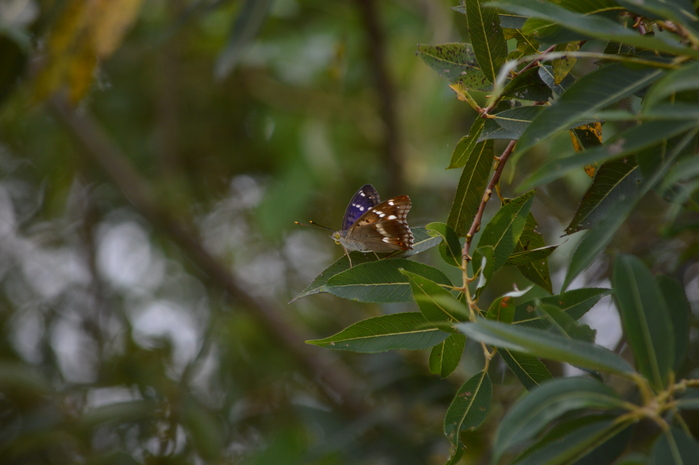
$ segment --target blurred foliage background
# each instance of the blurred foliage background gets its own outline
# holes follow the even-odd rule
[[[456,376],[442,381],[428,374],[426,353],[336,354],[303,344],[304,340],[329,335],[359,319],[403,308],[352,304],[326,295],[287,303],[341,252],[324,233],[294,226],[293,221],[309,218],[336,228],[349,198],[361,184],[373,183],[385,198],[408,193],[414,201],[409,220],[414,226],[445,220],[459,175],[444,169],[455,145],[476,116],[415,55],[416,44],[461,41],[465,27],[465,17],[451,10],[452,1],[419,0],[1,0],[0,7],[0,456],[6,464],[250,463],[399,464],[439,463],[449,454],[441,420],[455,390],[480,363],[466,356]],[[699,282],[699,267],[684,259],[697,253],[696,237],[683,227],[683,237],[663,237],[655,227],[621,233],[616,246],[629,253],[649,252],[664,273],[678,276],[686,283]],[[590,178],[580,172],[556,184],[555,196],[543,191],[535,204],[541,232],[550,239],[560,236]],[[605,283],[607,262],[601,261],[581,279],[588,285]],[[523,389],[516,382],[501,391],[494,408],[506,408]],[[552,257],[552,274],[558,283],[572,240]],[[658,212],[651,205],[634,221],[647,226]],[[475,434],[469,449],[477,456],[483,444]],[[613,346],[619,338],[618,322],[606,342]],[[496,425],[486,426],[477,434],[489,434]],[[535,163],[540,152],[519,164]]]

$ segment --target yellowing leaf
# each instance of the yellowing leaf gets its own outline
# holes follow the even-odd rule
[[[66,88],[71,102],[76,103],[85,96],[94,78],[95,70],[99,60],[107,58],[116,50],[129,26],[133,23],[143,0],[69,0],[57,20],[47,39],[43,66],[38,74],[34,84],[34,99],[38,101],[46,99],[62,88]]]

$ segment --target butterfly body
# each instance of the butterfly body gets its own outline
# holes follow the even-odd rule
[[[411,207],[411,201],[408,195],[399,195],[381,203],[378,193],[374,187],[368,184],[358,190],[348,205],[343,219],[342,230],[334,232],[330,237],[343,247],[347,253],[351,251],[382,253],[389,253],[405,250],[412,249],[414,238],[406,219],[408,213]]]

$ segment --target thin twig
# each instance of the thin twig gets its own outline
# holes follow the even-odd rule
[[[479,231],[481,224],[484,211],[487,204],[492,194],[493,190],[498,183],[500,179],[505,166],[506,162],[512,153],[516,144],[517,140],[512,140],[503,152],[501,156],[496,158],[497,165],[493,174],[487,186],[472,224],[466,236],[466,241],[463,250],[463,257],[466,262],[470,260],[469,249],[474,235]]]

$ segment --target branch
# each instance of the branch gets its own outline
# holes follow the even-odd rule
[[[396,92],[386,63],[385,40],[378,18],[375,0],[356,0],[357,5],[366,31],[367,39],[366,49],[369,61],[369,66],[373,72],[375,92],[379,101],[379,112],[385,127],[383,145],[383,149],[390,192],[401,192],[403,187],[403,158],[399,125],[396,108]]]
[[[326,352],[314,350],[303,342],[311,338],[271,302],[249,293],[241,286],[223,263],[207,251],[199,239],[194,226],[177,218],[159,204],[146,179],[133,167],[120,149],[116,147],[96,121],[86,112],[77,112],[66,103],[64,99],[55,98],[51,102],[51,107],[72,136],[83,149],[86,155],[96,161],[141,215],[175,242],[213,283],[225,290],[237,302],[239,311],[247,311],[266,331],[270,333],[299,364],[307,374],[321,386],[323,394],[334,404],[354,416],[368,413],[371,409],[366,401],[358,396],[362,389],[362,383],[333,357],[328,356]]]
[[[496,157],[497,166],[487,186],[472,224],[466,236],[466,241],[463,250],[463,255],[464,261],[470,260],[469,249],[474,235],[479,231],[481,224],[484,211],[487,204],[492,194],[493,190],[500,180],[506,162],[512,153],[516,144],[517,140],[512,140],[505,149],[500,157]]]

